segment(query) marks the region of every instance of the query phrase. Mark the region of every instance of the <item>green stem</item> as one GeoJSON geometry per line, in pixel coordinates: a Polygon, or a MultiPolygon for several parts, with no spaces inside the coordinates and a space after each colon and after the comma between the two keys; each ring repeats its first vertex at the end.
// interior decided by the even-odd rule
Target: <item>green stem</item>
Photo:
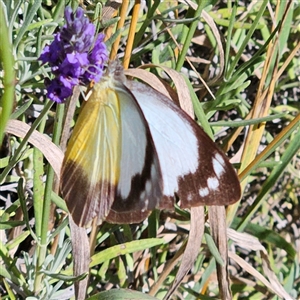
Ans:
{"type": "MultiPolygon", "coordinates": [[[[44,184],[43,180],[44,168],[43,155],[41,151],[37,148],[34,148],[33,155],[34,174],[33,177],[33,204],[35,220],[35,228],[36,236],[41,237],[42,217],[43,204],[44,194],[44,184]]],[[[39,132],[43,133],[46,123],[46,118],[43,118],[43,119],[38,128],[39,132]]]]}
{"type": "Polygon", "coordinates": [[[3,79],[4,92],[2,97],[0,100],[0,144],[1,146],[6,125],[9,118],[13,108],[15,89],[15,79],[14,60],[12,48],[9,37],[9,34],[3,9],[4,5],[0,4],[0,24],[1,32],[0,55],[0,60],[3,67],[4,74],[3,79]]]}
{"type": "MultiPolygon", "coordinates": [[[[54,179],[55,175],[53,168],[48,164],[47,180],[46,180],[44,201],[42,219],[41,238],[38,251],[38,255],[37,274],[34,286],[35,292],[36,294],[41,288],[41,282],[43,278],[43,274],[40,271],[46,258],[47,252],[48,238],[48,234],[49,222],[51,210],[51,197],[53,186],[54,179]]],[[[62,129],[63,116],[64,110],[64,105],[60,104],[61,105],[57,105],[56,120],[54,128],[53,137],[52,142],[58,146],[60,138],[62,129]]]]}

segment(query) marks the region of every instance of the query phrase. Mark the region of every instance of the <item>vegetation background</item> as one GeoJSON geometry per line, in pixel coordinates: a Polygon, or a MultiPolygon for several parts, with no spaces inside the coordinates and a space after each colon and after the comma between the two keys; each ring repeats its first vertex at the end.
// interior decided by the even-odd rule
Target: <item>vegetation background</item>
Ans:
{"type": "MultiPolygon", "coordinates": [[[[300,299],[300,154],[299,107],[300,47],[300,7],[298,1],[141,1],[139,9],[134,8],[135,1],[122,1],[123,14],[107,1],[0,1],[0,60],[1,99],[0,138],[2,142],[0,164],[1,193],[0,198],[0,299],[70,299],[74,296],[73,282],[77,279],[72,274],[72,254],[66,206],[59,194],[53,169],[59,161],[59,152],[48,139],[43,140],[37,131],[52,139],[58,146],[65,105],[54,105],[47,100],[43,81],[50,71],[37,61],[43,47],[51,42],[58,27],[64,25],[63,10],[69,4],[75,9],[80,4],[100,31],[106,31],[108,50],[114,49],[122,61],[127,47],[133,46],[128,59],[130,68],[150,63],[168,67],[181,72],[186,79],[197,120],[236,163],[244,192],[240,202],[227,208],[227,218],[229,241],[229,272],[233,299],[300,299]],[[134,40],[128,40],[129,25],[136,21],[134,40]],[[125,23],[118,29],[120,22],[125,23]]],[[[89,299],[128,299],[127,291],[111,289],[120,288],[136,290],[144,293],[142,298],[150,297],[163,298],[174,280],[180,261],[177,254],[183,251],[190,227],[189,212],[177,209],[175,214],[168,212],[154,212],[145,223],[129,226],[103,224],[96,235],[94,255],[90,266],[89,299]]],[[[173,299],[214,299],[219,296],[216,265],[220,258],[207,223],[201,249],[192,269],[184,278],[173,299]]],[[[172,86],[169,78],[160,68],[151,68],[151,72],[172,86]]],[[[140,295],[130,294],[131,299],[141,299],[140,295]]]]}

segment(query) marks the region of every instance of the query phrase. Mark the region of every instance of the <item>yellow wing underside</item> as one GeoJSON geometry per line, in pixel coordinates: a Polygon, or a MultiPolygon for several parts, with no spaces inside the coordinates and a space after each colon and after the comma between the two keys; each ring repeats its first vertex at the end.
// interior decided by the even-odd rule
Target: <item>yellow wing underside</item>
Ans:
{"type": "MultiPolygon", "coordinates": [[[[121,146],[120,113],[120,106],[118,94],[113,89],[102,87],[94,90],[89,100],[85,103],[77,121],[71,138],[68,147],[65,157],[65,162],[72,161],[74,164],[74,173],[76,173],[76,165],[80,168],[92,186],[100,182],[108,182],[112,185],[117,186],[120,173],[121,146]]],[[[76,174],[69,174],[70,176],[75,175],[74,178],[76,178],[76,174]]]]}

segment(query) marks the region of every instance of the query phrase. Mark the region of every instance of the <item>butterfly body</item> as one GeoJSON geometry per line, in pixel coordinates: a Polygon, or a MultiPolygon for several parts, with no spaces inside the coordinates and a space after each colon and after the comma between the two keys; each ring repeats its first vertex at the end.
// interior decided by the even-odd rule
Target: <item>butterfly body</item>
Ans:
{"type": "Polygon", "coordinates": [[[126,79],[119,64],[114,62],[109,68],[107,73],[100,82],[95,85],[90,99],[85,103],[77,121],[66,152],[62,170],[61,190],[74,220],[79,226],[85,226],[96,216],[99,224],[104,221],[119,223],[134,223],[142,221],[155,208],[172,208],[174,204],[174,194],[178,194],[183,208],[200,205],[226,205],[237,201],[240,196],[240,188],[236,174],[225,155],[221,152],[199,126],[168,98],[145,84],[126,79]]]}

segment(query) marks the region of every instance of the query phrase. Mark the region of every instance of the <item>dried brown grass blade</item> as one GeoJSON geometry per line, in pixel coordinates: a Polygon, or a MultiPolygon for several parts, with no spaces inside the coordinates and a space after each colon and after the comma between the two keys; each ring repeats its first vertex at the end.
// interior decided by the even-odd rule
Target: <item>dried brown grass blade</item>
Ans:
{"type": "Polygon", "coordinates": [[[61,136],[60,142],[60,146],[63,152],[65,152],[67,145],[68,140],[70,136],[70,133],[71,123],[73,119],[76,107],[76,104],[78,99],[80,95],[80,87],[76,86],[73,91],[72,97],[71,97],[70,101],[67,102],[64,119],[63,130],[61,136]]]}
{"type": "Polygon", "coordinates": [[[168,300],[172,295],[180,284],[184,277],[187,273],[192,267],[196,258],[197,258],[200,249],[202,238],[204,231],[205,218],[204,211],[204,207],[200,206],[191,208],[191,226],[187,244],[186,248],[184,252],[180,266],[175,279],[172,285],[167,294],[164,298],[164,300],[168,300]]]}
{"type": "MultiPolygon", "coordinates": [[[[243,259],[236,254],[231,252],[229,252],[228,256],[241,266],[241,268],[253,276],[258,280],[262,282],[265,286],[275,294],[282,298],[282,299],[286,299],[293,300],[293,298],[284,290],[282,286],[278,281],[276,278],[277,282],[275,286],[274,283],[270,283],[266,278],[253,267],[243,259]]],[[[268,260],[268,256],[266,254],[263,258],[264,260],[268,260]]],[[[269,272],[274,273],[269,269],[268,273],[269,272]]]]}
{"type": "Polygon", "coordinates": [[[194,118],[194,113],[193,106],[190,95],[189,89],[184,79],[180,73],[170,68],[164,66],[160,66],[170,77],[172,80],[176,88],[177,93],[180,106],[191,118],[194,118]]]}
{"type": "MultiPolygon", "coordinates": [[[[160,65],[148,64],[143,66],[143,68],[158,67],[164,70],[172,80],[176,88],[176,97],[178,97],[179,104],[181,108],[193,118],[194,118],[194,114],[193,107],[190,95],[189,89],[184,79],[180,73],[170,68],[160,65]]],[[[149,85],[153,88],[166,96],[176,102],[174,98],[174,94],[170,95],[170,91],[172,94],[172,90],[168,90],[158,77],[151,73],[145,70],[141,69],[130,69],[125,71],[125,74],[130,76],[135,77],[140,79],[149,85]]]]}
{"type": "Polygon", "coordinates": [[[235,244],[244,249],[255,251],[259,251],[262,260],[262,264],[264,272],[267,277],[267,279],[259,272],[253,267],[244,260],[237,255],[233,253],[229,252],[228,256],[237,263],[246,271],[260,281],[271,291],[275,294],[283,299],[287,299],[292,300],[293,298],[285,291],[283,287],[280,283],[275,274],[272,270],[266,249],[259,241],[256,237],[246,233],[241,233],[236,231],[232,229],[228,229],[228,236],[235,244]]]}
{"type": "Polygon", "coordinates": [[[122,1],[120,0],[115,0],[111,1],[107,1],[104,7],[103,6],[102,17],[102,22],[105,23],[109,21],[114,16],[116,11],[118,10],[122,3],[122,1]]]}
{"type": "Polygon", "coordinates": [[[257,238],[249,234],[236,231],[234,229],[228,228],[227,227],[227,232],[228,238],[232,240],[236,245],[244,249],[255,251],[259,251],[265,248],[263,246],[257,238]]]}
{"type": "Polygon", "coordinates": [[[285,291],[283,287],[280,283],[278,279],[272,269],[267,251],[265,249],[262,251],[260,251],[261,259],[262,257],[262,262],[263,270],[269,281],[271,285],[274,292],[280,297],[284,299],[288,299],[292,300],[292,297],[285,291]]]}
{"type": "MultiPolygon", "coordinates": [[[[48,161],[54,170],[57,176],[59,177],[62,163],[64,155],[60,148],[56,145],[46,136],[39,132],[35,130],[29,138],[28,142],[40,150],[48,161]]],[[[6,128],[6,132],[14,135],[23,139],[27,133],[30,129],[30,126],[27,124],[18,120],[9,120],[6,128]]]]}
{"type": "MultiPolygon", "coordinates": [[[[90,249],[88,237],[85,228],[80,227],[76,225],[70,214],[69,217],[69,221],[71,232],[71,236],[73,255],[73,261],[74,265],[73,269],[74,273],[74,276],[78,276],[89,272],[90,254],[90,249]]],[[[74,283],[76,300],[82,300],[86,299],[86,293],[88,281],[89,277],[87,276],[81,280],[74,283]]]]}
{"type": "Polygon", "coordinates": [[[229,277],[228,272],[228,254],[226,222],[226,215],[224,206],[209,206],[208,209],[208,213],[210,225],[212,236],[218,249],[222,259],[224,263],[222,267],[219,263],[216,264],[217,270],[217,275],[220,294],[221,299],[227,300],[228,299],[233,299],[231,294],[229,277]]]}
{"type": "Polygon", "coordinates": [[[148,71],[138,68],[136,69],[132,69],[124,70],[125,75],[134,77],[139,79],[143,81],[149,85],[153,88],[166,96],[166,97],[171,98],[169,93],[165,86],[158,77],[148,71]]]}

